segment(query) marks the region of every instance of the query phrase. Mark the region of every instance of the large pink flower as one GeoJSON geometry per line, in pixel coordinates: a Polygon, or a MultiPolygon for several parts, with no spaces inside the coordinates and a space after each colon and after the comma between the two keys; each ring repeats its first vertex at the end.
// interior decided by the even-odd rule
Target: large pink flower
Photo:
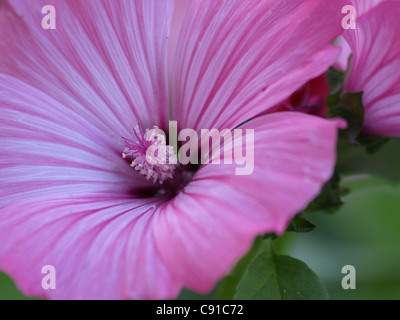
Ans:
{"type": "Polygon", "coordinates": [[[284,100],[310,80],[322,74],[337,58],[338,49],[329,45],[340,32],[341,9],[345,1],[296,0],[264,1],[240,0],[194,0],[187,14],[176,47],[167,47],[175,1],[10,0],[2,2],[0,14],[0,177],[0,268],[12,276],[21,290],[28,295],[59,299],[167,298],[176,296],[183,286],[201,292],[209,291],[248,249],[256,235],[267,232],[283,233],[291,218],[318,194],[325,181],[331,177],[335,161],[335,148],[338,123],[299,113],[286,112],[256,117],[284,100]],[[154,184],[131,168],[121,155],[125,147],[121,136],[133,139],[132,129],[140,122],[145,129],[157,126],[165,129],[170,116],[178,122],[180,128],[232,129],[246,122],[241,128],[255,129],[255,169],[251,176],[235,176],[236,165],[203,165],[184,185],[173,179],[162,185],[154,184]],[[57,30],[41,29],[41,7],[50,4],[57,9],[57,30]],[[41,287],[43,265],[53,265],[57,271],[57,290],[46,290],[41,287]],[[176,52],[172,72],[168,75],[168,52],[176,52]]]}
{"type": "Polygon", "coordinates": [[[364,130],[368,133],[387,136],[400,137],[400,38],[399,34],[400,28],[400,1],[385,1],[358,19],[356,30],[348,30],[343,34],[351,49],[353,55],[345,85],[345,90],[349,92],[363,92],[363,102],[365,110],[365,123],[364,130]]]}
{"type": "MultiPolygon", "coordinates": [[[[341,52],[334,66],[337,69],[343,72],[347,70],[348,66],[348,61],[352,53],[351,49],[346,41],[342,35],[334,43],[341,48],[341,52]]],[[[369,11],[374,9],[378,5],[383,2],[390,1],[400,1],[398,0],[351,0],[351,5],[353,5],[356,11],[356,21],[369,11]]]]}

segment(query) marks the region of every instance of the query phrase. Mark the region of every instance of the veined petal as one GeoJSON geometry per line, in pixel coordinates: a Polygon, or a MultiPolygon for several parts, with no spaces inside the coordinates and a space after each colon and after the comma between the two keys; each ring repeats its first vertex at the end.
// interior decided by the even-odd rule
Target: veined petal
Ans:
{"type": "Polygon", "coordinates": [[[370,10],[374,8],[381,3],[387,1],[399,1],[397,0],[351,0],[353,5],[356,7],[357,17],[360,17],[366,13],[370,10]]]}
{"type": "Polygon", "coordinates": [[[172,74],[174,58],[175,58],[178,41],[186,15],[193,1],[194,0],[175,0],[175,8],[171,23],[171,30],[169,39],[168,44],[168,69],[169,81],[172,81],[172,74]]]}
{"type": "Polygon", "coordinates": [[[106,197],[99,195],[87,195],[56,197],[21,203],[0,210],[1,223],[0,228],[0,269],[12,276],[18,286],[26,295],[56,299],[158,299],[175,297],[181,288],[179,281],[175,281],[159,256],[153,240],[152,216],[159,203],[157,199],[135,199],[110,194],[106,197]],[[42,279],[47,275],[42,273],[42,267],[51,265],[56,269],[56,290],[45,290],[42,286],[42,279]]]}
{"type": "Polygon", "coordinates": [[[327,1],[311,0],[275,1],[230,0],[212,1],[194,0],[184,25],[178,46],[174,70],[172,96],[172,117],[184,128],[233,128],[281,102],[308,81],[322,74],[335,60],[340,50],[329,45],[341,31],[341,8],[347,1],[327,1]]]}
{"type": "Polygon", "coordinates": [[[166,126],[168,118],[167,58],[169,29],[175,1],[101,0],[68,0],[4,0],[0,12],[0,72],[12,75],[30,84],[54,98],[64,105],[89,119],[98,126],[111,128],[120,134],[124,134],[140,121],[146,126],[155,125],[166,126]],[[46,5],[52,5],[56,10],[56,30],[43,30],[41,23],[43,18],[42,9],[46,5]]]}
{"type": "Polygon", "coordinates": [[[400,30],[400,2],[388,1],[381,4],[363,16],[357,21],[357,30],[348,30],[343,34],[353,53],[353,58],[344,89],[349,92],[358,92],[363,91],[363,102],[365,109],[365,131],[372,134],[400,137],[400,75],[398,71],[400,67],[400,36],[398,30],[400,30]]]}
{"type": "Polygon", "coordinates": [[[168,266],[175,266],[170,270],[175,277],[181,279],[186,287],[202,292],[206,292],[233,267],[234,263],[246,252],[256,236],[262,233],[274,232],[282,234],[293,217],[308,205],[311,200],[318,195],[325,182],[332,176],[336,158],[336,147],[337,127],[340,123],[298,113],[282,112],[260,117],[244,125],[240,129],[254,129],[255,138],[254,145],[254,171],[251,175],[243,176],[234,175],[238,165],[220,164],[204,165],[195,175],[192,181],[177,197],[160,207],[154,218],[154,234],[160,254],[168,266]]]}
{"type": "MultiPolygon", "coordinates": [[[[344,36],[339,36],[337,40],[336,39],[335,44],[341,48],[341,52],[334,66],[337,69],[343,72],[347,71],[348,65],[348,61],[351,54],[351,50],[347,42],[343,37],[344,36]]],[[[400,1],[398,0],[351,0],[352,5],[356,8],[356,18],[358,19],[369,11],[373,9],[378,5],[383,2],[390,1],[400,1]]]]}
{"type": "Polygon", "coordinates": [[[19,201],[25,201],[31,198],[95,192],[129,194],[141,187],[145,187],[150,184],[140,177],[129,167],[129,163],[122,159],[123,142],[120,138],[96,127],[88,119],[75,113],[40,91],[10,76],[0,74],[0,180],[2,184],[0,191],[0,208],[19,201]]]}

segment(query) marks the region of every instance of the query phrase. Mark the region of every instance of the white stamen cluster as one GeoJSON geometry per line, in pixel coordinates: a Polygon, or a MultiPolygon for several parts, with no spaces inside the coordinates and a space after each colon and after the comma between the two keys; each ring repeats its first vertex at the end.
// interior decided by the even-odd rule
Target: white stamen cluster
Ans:
{"type": "Polygon", "coordinates": [[[172,179],[177,162],[177,157],[172,146],[167,145],[165,134],[155,125],[152,130],[146,129],[144,133],[139,126],[135,126],[134,131],[137,141],[134,141],[124,138],[125,144],[125,149],[122,155],[123,159],[131,155],[133,159],[131,166],[142,175],[146,176],[146,180],[152,180],[154,184],[158,181],[161,185],[166,179],[172,179]]]}

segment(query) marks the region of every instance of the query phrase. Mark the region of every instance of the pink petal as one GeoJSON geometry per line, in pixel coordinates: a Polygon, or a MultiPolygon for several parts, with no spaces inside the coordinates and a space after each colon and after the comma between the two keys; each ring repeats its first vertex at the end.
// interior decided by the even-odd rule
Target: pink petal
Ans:
{"type": "Polygon", "coordinates": [[[370,10],[375,8],[378,5],[383,2],[388,1],[399,1],[397,0],[351,0],[352,4],[356,7],[357,17],[359,18],[370,10]]]}
{"type": "Polygon", "coordinates": [[[178,46],[174,71],[172,95],[172,118],[185,128],[232,128],[281,102],[309,80],[322,74],[335,60],[340,51],[336,48],[329,45],[341,31],[341,8],[347,1],[294,0],[290,1],[253,1],[249,0],[239,1],[224,0],[220,1],[205,1],[195,0],[189,11],[178,46]]]}
{"type": "Polygon", "coordinates": [[[399,19],[400,13],[400,2],[385,2],[366,14],[357,21],[357,30],[349,30],[345,32],[344,37],[352,49],[353,57],[348,77],[346,81],[345,90],[349,92],[364,92],[363,101],[366,112],[364,130],[368,133],[387,136],[400,137],[400,73],[400,53],[399,38],[400,23],[399,19]]]}
{"type": "Polygon", "coordinates": [[[349,59],[351,55],[351,50],[347,42],[343,37],[344,36],[340,36],[336,39],[334,44],[341,48],[341,50],[340,54],[335,63],[333,67],[338,70],[342,72],[344,72],[347,70],[348,66],[349,59]]]}
{"type": "Polygon", "coordinates": [[[0,229],[0,268],[12,276],[18,286],[26,295],[57,299],[155,299],[175,297],[181,288],[178,281],[173,278],[157,252],[153,240],[154,235],[151,220],[159,201],[154,199],[140,200],[119,196],[82,195],[78,196],[56,197],[16,204],[0,211],[1,220],[0,229]],[[48,264],[56,268],[56,290],[43,290],[42,285],[43,276],[42,268],[48,264]]]}
{"type": "Polygon", "coordinates": [[[120,136],[123,130],[130,130],[140,120],[146,128],[155,124],[161,126],[166,125],[168,120],[167,55],[167,46],[170,24],[175,2],[154,0],[140,1],[123,0],[119,1],[41,0],[4,0],[0,12],[0,72],[10,74],[30,84],[51,96],[64,105],[96,123],[117,131],[120,136]],[[43,30],[41,24],[42,18],[46,15],[41,13],[44,5],[53,5],[56,9],[56,30],[43,30]]]}
{"type": "Polygon", "coordinates": [[[235,176],[236,165],[205,165],[199,170],[186,188],[175,198],[161,207],[154,217],[154,236],[160,253],[174,277],[181,279],[186,287],[202,292],[206,292],[233,267],[234,263],[248,250],[255,236],[264,233],[275,232],[282,235],[291,219],[304,208],[313,198],[318,195],[323,185],[332,175],[336,157],[336,148],[337,126],[343,124],[299,113],[282,112],[260,117],[246,124],[241,129],[255,129],[255,164],[253,174],[245,176],[235,176]]]}
{"type": "Polygon", "coordinates": [[[174,58],[175,58],[178,41],[181,31],[182,26],[186,17],[186,15],[193,1],[194,0],[176,0],[175,4],[175,8],[171,23],[171,31],[168,43],[168,70],[169,80],[172,81],[172,74],[174,58]]]}
{"type": "Polygon", "coordinates": [[[96,192],[130,194],[133,190],[150,185],[129,167],[129,163],[122,159],[123,143],[120,137],[114,137],[106,131],[101,130],[92,124],[84,117],[75,113],[40,91],[10,76],[0,74],[0,107],[1,111],[0,124],[0,180],[2,184],[0,191],[0,208],[16,202],[34,198],[48,197],[52,195],[60,195],[96,192]]]}
{"type": "MultiPolygon", "coordinates": [[[[339,36],[337,40],[335,41],[335,45],[339,46],[342,50],[334,66],[337,69],[343,72],[347,71],[348,65],[348,61],[350,57],[351,53],[351,49],[346,41],[343,36],[339,36]]],[[[356,15],[357,19],[358,19],[369,11],[373,9],[378,5],[383,2],[388,1],[400,1],[398,0],[351,0],[352,4],[356,9],[356,15]]]]}

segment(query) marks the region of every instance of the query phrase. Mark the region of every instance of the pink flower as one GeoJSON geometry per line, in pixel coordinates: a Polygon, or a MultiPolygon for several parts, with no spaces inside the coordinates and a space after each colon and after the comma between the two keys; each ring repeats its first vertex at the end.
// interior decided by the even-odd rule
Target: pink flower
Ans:
{"type": "Polygon", "coordinates": [[[328,97],[330,93],[330,90],[327,78],[325,74],[309,81],[303,86],[295,92],[288,98],[267,112],[266,114],[273,112],[284,111],[295,111],[318,116],[321,117],[326,118],[327,116],[328,107],[326,102],[328,97]]]}
{"type": "Polygon", "coordinates": [[[356,7],[357,17],[360,17],[369,11],[374,8],[381,3],[387,1],[397,1],[395,0],[351,0],[352,4],[356,7]]]}
{"type": "MultiPolygon", "coordinates": [[[[8,0],[2,2],[0,14],[0,177],[0,269],[10,274],[24,294],[56,299],[151,299],[175,297],[183,287],[204,293],[210,290],[249,248],[256,235],[270,232],[283,233],[291,219],[315,197],[332,174],[336,156],[335,149],[338,123],[299,113],[284,112],[260,117],[256,116],[286,99],[310,80],[323,73],[336,59],[339,49],[329,45],[340,32],[341,8],[346,1],[293,0],[237,1],[195,0],[186,16],[176,48],[172,74],[168,75],[168,38],[175,1],[8,0]],[[132,130],[140,122],[144,128],[166,128],[170,117],[182,128],[233,129],[238,126],[255,130],[255,167],[252,175],[235,176],[236,165],[208,165],[170,177],[168,168],[152,172],[150,177],[165,181],[162,185],[145,179],[150,167],[141,175],[120,155],[138,157],[145,133],[137,131],[137,140],[132,130]],[[57,30],[43,30],[41,8],[49,3],[57,9],[57,30]],[[58,273],[56,290],[44,290],[41,285],[44,265],[53,265],[58,273]]],[[[142,157],[133,165],[145,164],[142,157]]]]}
{"type": "Polygon", "coordinates": [[[348,75],[345,84],[345,91],[352,92],[363,92],[363,102],[365,110],[365,118],[364,131],[371,134],[395,137],[400,137],[400,52],[399,37],[400,23],[399,19],[400,11],[400,2],[392,1],[386,1],[368,12],[357,20],[357,30],[347,30],[344,34],[344,38],[348,43],[353,54],[348,75]]]}
{"type": "MultiPolygon", "coordinates": [[[[348,62],[350,57],[352,53],[348,43],[343,37],[344,36],[340,36],[335,40],[335,44],[341,48],[341,52],[334,66],[338,70],[344,72],[348,69],[348,62]]],[[[400,1],[400,0],[351,0],[351,5],[355,6],[356,12],[356,21],[365,14],[371,10],[372,10],[382,2],[391,1],[391,2],[400,1]]]]}
{"type": "MultiPolygon", "coordinates": [[[[341,52],[334,66],[337,69],[343,72],[347,71],[348,65],[348,61],[352,53],[350,48],[346,40],[341,35],[334,43],[341,48],[341,52]]],[[[351,0],[351,5],[355,6],[356,14],[356,21],[365,14],[374,8],[381,3],[387,1],[400,1],[398,0],[351,0]]]]}

